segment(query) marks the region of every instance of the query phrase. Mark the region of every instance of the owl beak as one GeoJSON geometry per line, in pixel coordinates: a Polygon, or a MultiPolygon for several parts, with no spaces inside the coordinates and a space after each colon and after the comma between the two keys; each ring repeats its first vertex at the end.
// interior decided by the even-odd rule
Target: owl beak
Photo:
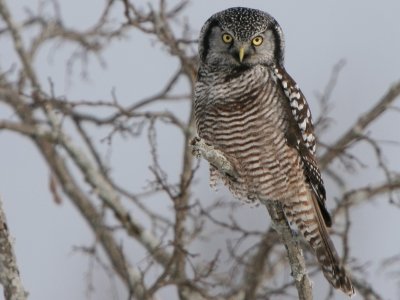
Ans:
{"type": "Polygon", "coordinates": [[[239,49],[239,59],[240,63],[242,62],[244,57],[245,51],[244,47],[242,45],[239,49]]]}

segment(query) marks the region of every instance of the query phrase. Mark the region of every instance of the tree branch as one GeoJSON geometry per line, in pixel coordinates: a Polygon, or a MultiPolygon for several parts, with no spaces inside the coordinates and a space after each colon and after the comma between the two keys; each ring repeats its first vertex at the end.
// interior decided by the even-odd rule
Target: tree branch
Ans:
{"type": "Polygon", "coordinates": [[[263,203],[267,208],[272,220],[274,228],[278,233],[287,251],[289,262],[291,269],[291,274],[294,279],[298,294],[300,300],[309,300],[313,299],[312,294],[312,287],[310,279],[309,279],[302,250],[299,243],[286,218],[281,203],[277,201],[267,201],[263,203]]]}
{"type": "Polygon", "coordinates": [[[9,234],[8,227],[4,211],[3,212],[1,197],[0,199],[0,282],[3,286],[4,290],[4,295],[6,300],[23,300],[27,299],[28,294],[23,287],[18,268],[14,252],[12,239],[9,234]]]}
{"type": "Polygon", "coordinates": [[[14,23],[10,13],[6,4],[4,0],[0,0],[0,14],[7,26],[11,33],[14,44],[15,49],[18,54],[23,65],[23,69],[31,82],[33,88],[38,91],[40,90],[40,85],[38,80],[33,69],[27,54],[24,49],[22,39],[17,27],[14,23]]]}
{"type": "MultiPolygon", "coordinates": [[[[285,216],[281,203],[277,201],[266,201],[262,203],[267,207],[273,223],[274,228],[278,233],[282,241],[286,248],[291,269],[300,300],[308,300],[312,299],[312,292],[311,283],[307,273],[303,253],[299,244],[285,216]]],[[[224,174],[235,177],[237,173],[221,151],[216,150],[211,146],[206,144],[204,140],[197,137],[191,140],[191,146],[194,154],[198,157],[202,157],[224,174]]]]}
{"type": "Polygon", "coordinates": [[[356,123],[335,142],[334,142],[332,147],[330,148],[320,157],[319,162],[321,169],[324,169],[335,158],[345,151],[350,144],[352,142],[363,136],[363,132],[367,126],[371,124],[375,120],[390,107],[390,106],[397,98],[400,94],[400,81],[399,83],[394,84],[380,100],[377,104],[373,106],[370,110],[359,117],[356,123]]]}

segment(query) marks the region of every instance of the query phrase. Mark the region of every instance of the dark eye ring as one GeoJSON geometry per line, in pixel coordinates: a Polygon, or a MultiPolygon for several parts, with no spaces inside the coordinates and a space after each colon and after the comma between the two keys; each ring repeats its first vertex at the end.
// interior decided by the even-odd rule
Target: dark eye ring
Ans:
{"type": "Polygon", "coordinates": [[[222,38],[223,42],[227,44],[232,43],[233,39],[233,38],[230,34],[226,33],[224,33],[223,35],[222,33],[222,38]]]}

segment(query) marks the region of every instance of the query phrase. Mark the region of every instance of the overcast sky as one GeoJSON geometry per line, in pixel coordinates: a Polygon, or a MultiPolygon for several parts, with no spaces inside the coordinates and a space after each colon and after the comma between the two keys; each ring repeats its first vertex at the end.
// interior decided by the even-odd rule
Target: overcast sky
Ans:
{"type": "MultiPolygon", "coordinates": [[[[314,115],[318,115],[318,106],[315,95],[325,87],[333,66],[340,60],[345,59],[346,63],[332,97],[332,111],[333,125],[321,138],[324,142],[331,143],[350,125],[355,122],[355,117],[373,105],[392,83],[400,79],[400,1],[343,1],[227,1],[199,0],[191,3],[185,11],[194,32],[198,32],[205,20],[213,13],[232,6],[247,6],[265,10],[277,19],[283,29],[286,40],[286,69],[297,82],[308,99],[314,115]]],[[[90,245],[93,241],[93,236],[73,206],[66,200],[60,205],[55,204],[48,190],[48,170],[43,160],[31,142],[16,135],[0,132],[0,193],[15,243],[22,278],[31,300],[56,299],[60,300],[85,299],[86,284],[84,274],[88,268],[88,258],[73,251],[73,246],[90,245]]],[[[151,94],[167,80],[177,67],[177,62],[141,34],[132,33],[129,39],[115,42],[105,53],[106,68],[92,61],[89,68],[89,79],[85,81],[80,79],[78,66],[73,77],[67,81],[65,63],[72,49],[67,47],[60,49],[50,44],[37,59],[36,64],[44,83],[50,76],[54,82],[57,95],[64,95],[69,99],[85,99],[89,100],[110,99],[111,90],[115,88],[121,103],[127,105],[140,98],[151,94]]],[[[370,271],[388,299],[399,299],[399,287],[377,270],[379,259],[400,252],[400,224],[399,211],[386,205],[388,199],[382,198],[369,205],[353,210],[352,253],[364,261],[373,261],[370,271]]],[[[141,158],[146,148],[118,148],[118,143],[114,148],[112,162],[118,178],[128,184],[132,181],[135,190],[139,190],[146,186],[145,178],[131,178],[148,170],[148,161],[141,158]],[[135,172],[125,164],[130,157],[134,157],[135,172]]],[[[104,1],[60,0],[60,7],[65,24],[78,28],[85,28],[91,25],[100,14],[104,1]]],[[[393,113],[386,119],[378,122],[371,130],[371,134],[383,140],[399,140],[399,115],[393,113]]],[[[349,185],[359,186],[376,180],[375,163],[347,178],[349,185]]],[[[14,17],[20,20],[25,16],[24,7],[36,9],[38,0],[7,0],[14,17]]],[[[95,276],[96,292],[92,299],[108,299],[113,294],[112,285],[99,285],[107,279],[101,271],[95,276]]],[[[203,163],[199,177],[198,192],[211,199],[217,195],[208,189],[206,167],[203,163]]],[[[399,147],[387,146],[384,151],[393,169],[400,170],[399,147]]],[[[9,48],[0,46],[0,65],[14,57],[9,48]]],[[[188,111],[188,105],[173,106],[184,118],[188,111]]],[[[165,161],[165,168],[179,171],[174,160],[165,161]]],[[[360,149],[356,154],[367,161],[371,153],[360,149]]],[[[11,114],[0,107],[0,118],[12,118],[11,114]]],[[[264,214],[253,209],[252,214],[257,215],[261,223],[264,214]]],[[[332,196],[336,192],[333,187],[327,192],[332,196]]],[[[160,154],[166,157],[172,154],[167,151],[160,154]]],[[[123,22],[122,14],[115,20],[123,22]]],[[[172,133],[164,141],[175,137],[172,133]]],[[[337,299],[345,299],[338,293],[337,299]]]]}

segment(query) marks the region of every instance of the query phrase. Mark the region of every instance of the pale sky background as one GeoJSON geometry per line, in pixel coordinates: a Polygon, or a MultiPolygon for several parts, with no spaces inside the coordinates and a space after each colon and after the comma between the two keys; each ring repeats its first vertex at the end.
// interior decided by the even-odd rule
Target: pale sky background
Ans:
{"type": "MultiPolygon", "coordinates": [[[[319,108],[314,94],[325,87],[333,66],[342,58],[347,61],[332,97],[332,126],[321,138],[324,142],[331,143],[350,125],[355,122],[355,117],[370,108],[385,92],[391,84],[400,79],[400,4],[399,0],[373,1],[243,1],[223,1],[201,0],[193,1],[184,12],[190,21],[192,30],[197,34],[205,20],[213,13],[232,6],[247,6],[265,10],[277,19],[284,31],[286,40],[286,68],[299,85],[306,96],[313,112],[317,117],[319,108]]],[[[32,300],[48,300],[86,299],[85,293],[87,286],[85,275],[89,265],[87,257],[72,250],[74,246],[93,244],[93,236],[75,208],[66,199],[60,206],[54,203],[48,189],[49,172],[42,158],[31,142],[14,134],[0,132],[0,193],[13,237],[23,282],[32,300]]],[[[67,81],[65,63],[74,47],[64,46],[60,48],[48,45],[35,62],[45,87],[48,77],[52,77],[57,95],[63,95],[70,99],[84,99],[88,100],[109,99],[113,87],[121,103],[127,105],[151,94],[164,84],[177,68],[177,62],[156,44],[141,34],[133,32],[128,39],[114,42],[103,54],[107,65],[104,69],[95,60],[91,60],[88,81],[81,80],[79,65],[75,69],[75,75],[67,81]]],[[[352,254],[362,261],[370,261],[369,274],[377,283],[378,290],[388,299],[400,299],[400,288],[378,265],[382,258],[400,253],[400,210],[387,205],[387,198],[382,197],[371,204],[356,208],[352,213],[353,227],[351,234],[352,254]]],[[[117,140],[114,144],[110,162],[115,173],[115,178],[133,190],[138,191],[146,188],[149,162],[145,142],[117,140]]],[[[65,25],[81,29],[90,26],[100,14],[104,1],[59,0],[65,25]]],[[[163,166],[170,172],[172,180],[179,176],[180,157],[173,159],[183,146],[176,131],[163,127],[159,141],[163,166]]],[[[346,177],[349,186],[360,186],[382,180],[376,173],[376,162],[370,160],[372,150],[359,148],[352,152],[364,160],[369,166],[346,177]]],[[[369,130],[372,135],[382,140],[400,140],[398,113],[389,113],[385,119],[378,122],[369,130]]],[[[90,299],[112,299],[119,284],[112,285],[102,271],[96,271],[94,279],[95,290],[90,299]]],[[[197,178],[197,194],[207,202],[224,194],[223,189],[219,194],[209,191],[206,166],[204,162],[197,178]]],[[[248,222],[250,226],[266,226],[265,210],[244,207],[243,222],[248,222]]],[[[38,0],[7,0],[15,19],[20,20],[25,15],[24,6],[36,10],[38,0]]],[[[399,146],[385,145],[386,157],[392,169],[400,171],[399,146]]],[[[5,42],[0,48],[0,66],[6,66],[16,59],[5,42]]],[[[159,109],[171,108],[186,120],[188,112],[188,103],[171,104],[154,106],[159,109]]],[[[132,248],[132,262],[139,263],[146,255],[141,248],[132,248]]],[[[0,105],[0,118],[13,118],[12,114],[0,105]]],[[[159,299],[175,299],[171,291],[166,289],[159,299]]],[[[334,198],[335,186],[327,180],[329,195],[334,198]]],[[[122,11],[115,22],[124,22],[122,11]]],[[[155,200],[155,207],[166,205],[155,200]]],[[[347,299],[338,292],[336,299],[347,299]]],[[[125,299],[125,295],[120,292],[118,299],[125,299]]],[[[180,86],[184,90],[186,86],[183,82],[180,86]]]]}

